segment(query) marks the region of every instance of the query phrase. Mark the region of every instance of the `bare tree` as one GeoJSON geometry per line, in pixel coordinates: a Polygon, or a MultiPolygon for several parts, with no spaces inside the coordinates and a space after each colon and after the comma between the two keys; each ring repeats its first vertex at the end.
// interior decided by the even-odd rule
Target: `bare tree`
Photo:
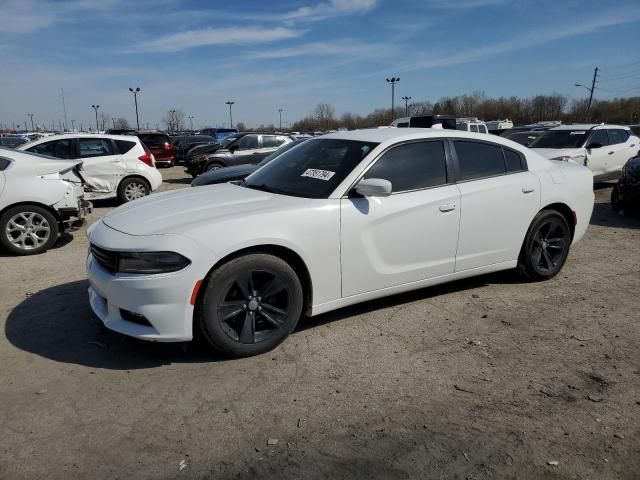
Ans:
{"type": "Polygon", "coordinates": [[[239,131],[246,131],[247,128],[244,122],[236,122],[235,128],[236,127],[239,131]]]}
{"type": "Polygon", "coordinates": [[[329,130],[331,125],[331,124],[335,124],[335,110],[330,104],[326,103],[319,103],[316,107],[314,113],[315,118],[318,122],[320,129],[329,130]]]}
{"type": "Polygon", "coordinates": [[[108,126],[111,120],[111,115],[108,113],[104,112],[100,112],[99,115],[99,122],[101,126],[101,128],[104,132],[106,130],[106,126],[108,126]]]}
{"type": "Polygon", "coordinates": [[[179,131],[184,130],[185,113],[179,109],[172,109],[168,111],[163,119],[163,123],[167,125],[168,131],[179,131]]]}
{"type": "Polygon", "coordinates": [[[123,117],[120,117],[115,120],[115,128],[117,129],[121,129],[125,130],[130,128],[129,123],[127,119],[123,117]]]}

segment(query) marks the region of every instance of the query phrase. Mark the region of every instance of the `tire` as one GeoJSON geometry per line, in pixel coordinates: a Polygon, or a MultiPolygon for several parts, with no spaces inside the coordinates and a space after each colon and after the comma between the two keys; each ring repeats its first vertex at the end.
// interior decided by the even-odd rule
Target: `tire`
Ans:
{"type": "Polygon", "coordinates": [[[126,203],[148,195],[152,192],[149,183],[144,179],[140,177],[128,177],[123,180],[118,187],[117,195],[119,203],[126,203]]]}
{"type": "Polygon", "coordinates": [[[213,171],[224,167],[225,166],[219,163],[210,163],[205,166],[204,171],[205,172],[213,171]]]}
{"type": "Polygon", "coordinates": [[[571,233],[566,219],[559,212],[552,210],[543,210],[537,214],[530,226],[526,236],[519,256],[517,270],[521,277],[531,281],[540,281],[552,278],[560,272],[567,258],[571,242],[571,233]]]}
{"type": "Polygon", "coordinates": [[[611,195],[611,206],[614,212],[620,212],[624,210],[624,205],[623,201],[620,197],[620,192],[619,185],[615,185],[612,190],[611,195]]]}
{"type": "Polygon", "coordinates": [[[207,279],[203,295],[196,309],[196,321],[203,336],[213,348],[228,357],[240,358],[261,354],[271,350],[281,343],[295,328],[301,316],[303,307],[303,291],[299,278],[289,264],[278,257],[266,254],[250,254],[232,260],[212,272],[207,279]]]}
{"type": "Polygon", "coordinates": [[[57,240],[60,231],[58,221],[54,215],[45,208],[34,205],[21,205],[8,209],[0,218],[0,244],[8,251],[16,255],[34,255],[44,252],[53,246],[57,240]]]}

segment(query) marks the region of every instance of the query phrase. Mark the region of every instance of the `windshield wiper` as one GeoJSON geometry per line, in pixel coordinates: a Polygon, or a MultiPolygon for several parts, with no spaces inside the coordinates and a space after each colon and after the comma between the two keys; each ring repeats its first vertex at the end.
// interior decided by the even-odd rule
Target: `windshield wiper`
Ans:
{"type": "Polygon", "coordinates": [[[270,187],[263,183],[261,184],[249,184],[244,178],[240,184],[246,188],[258,190],[270,193],[290,195],[288,192],[274,188],[270,187]]]}

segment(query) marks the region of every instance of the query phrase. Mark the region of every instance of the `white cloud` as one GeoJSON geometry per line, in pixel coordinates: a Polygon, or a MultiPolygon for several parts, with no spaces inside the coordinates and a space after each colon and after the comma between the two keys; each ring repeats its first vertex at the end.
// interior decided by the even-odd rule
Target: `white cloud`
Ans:
{"type": "Polygon", "coordinates": [[[258,44],[293,38],[302,35],[302,31],[284,28],[229,27],[227,28],[211,28],[199,30],[191,30],[158,38],[142,45],[138,51],[155,52],[175,52],[197,47],[211,45],[240,44],[258,44]]]}
{"type": "Polygon", "coordinates": [[[366,12],[375,8],[377,4],[377,0],[331,0],[312,6],[306,6],[290,12],[284,15],[284,19],[289,20],[298,20],[313,21],[322,20],[328,18],[366,12]]]}
{"type": "Polygon", "coordinates": [[[353,56],[360,59],[373,56],[382,57],[388,49],[387,45],[366,44],[349,40],[341,40],[333,42],[316,42],[301,44],[294,46],[277,49],[272,49],[253,52],[249,54],[249,58],[264,59],[273,59],[312,56],[353,56]]]}
{"type": "Polygon", "coordinates": [[[511,0],[429,0],[428,4],[433,7],[445,9],[469,9],[499,5],[509,2],[511,0]]]}

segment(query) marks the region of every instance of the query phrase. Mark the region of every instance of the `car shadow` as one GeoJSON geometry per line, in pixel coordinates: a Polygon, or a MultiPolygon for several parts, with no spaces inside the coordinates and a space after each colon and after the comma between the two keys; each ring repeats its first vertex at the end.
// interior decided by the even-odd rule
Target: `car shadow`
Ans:
{"type": "Polygon", "coordinates": [[[181,178],[175,178],[163,179],[164,184],[165,183],[172,184],[190,184],[192,181],[194,179],[189,176],[187,177],[181,178]]]}
{"type": "Polygon", "coordinates": [[[600,203],[595,203],[593,213],[590,222],[591,225],[603,226],[606,227],[630,229],[640,229],[640,215],[636,212],[629,213],[615,212],[612,208],[610,202],[602,202],[600,203]]]}
{"type": "MultiPolygon", "coordinates": [[[[214,352],[202,341],[182,343],[154,343],[131,338],[106,329],[91,310],[87,296],[88,280],[63,284],[42,290],[26,298],[9,313],[5,326],[5,334],[10,343],[17,348],[58,362],[81,365],[88,367],[121,370],[147,369],[175,363],[203,363],[228,361],[214,352]]],[[[348,307],[311,318],[303,318],[294,334],[332,322],[380,309],[468,289],[473,289],[497,283],[521,283],[511,271],[463,280],[371,301],[348,307]]]]}

